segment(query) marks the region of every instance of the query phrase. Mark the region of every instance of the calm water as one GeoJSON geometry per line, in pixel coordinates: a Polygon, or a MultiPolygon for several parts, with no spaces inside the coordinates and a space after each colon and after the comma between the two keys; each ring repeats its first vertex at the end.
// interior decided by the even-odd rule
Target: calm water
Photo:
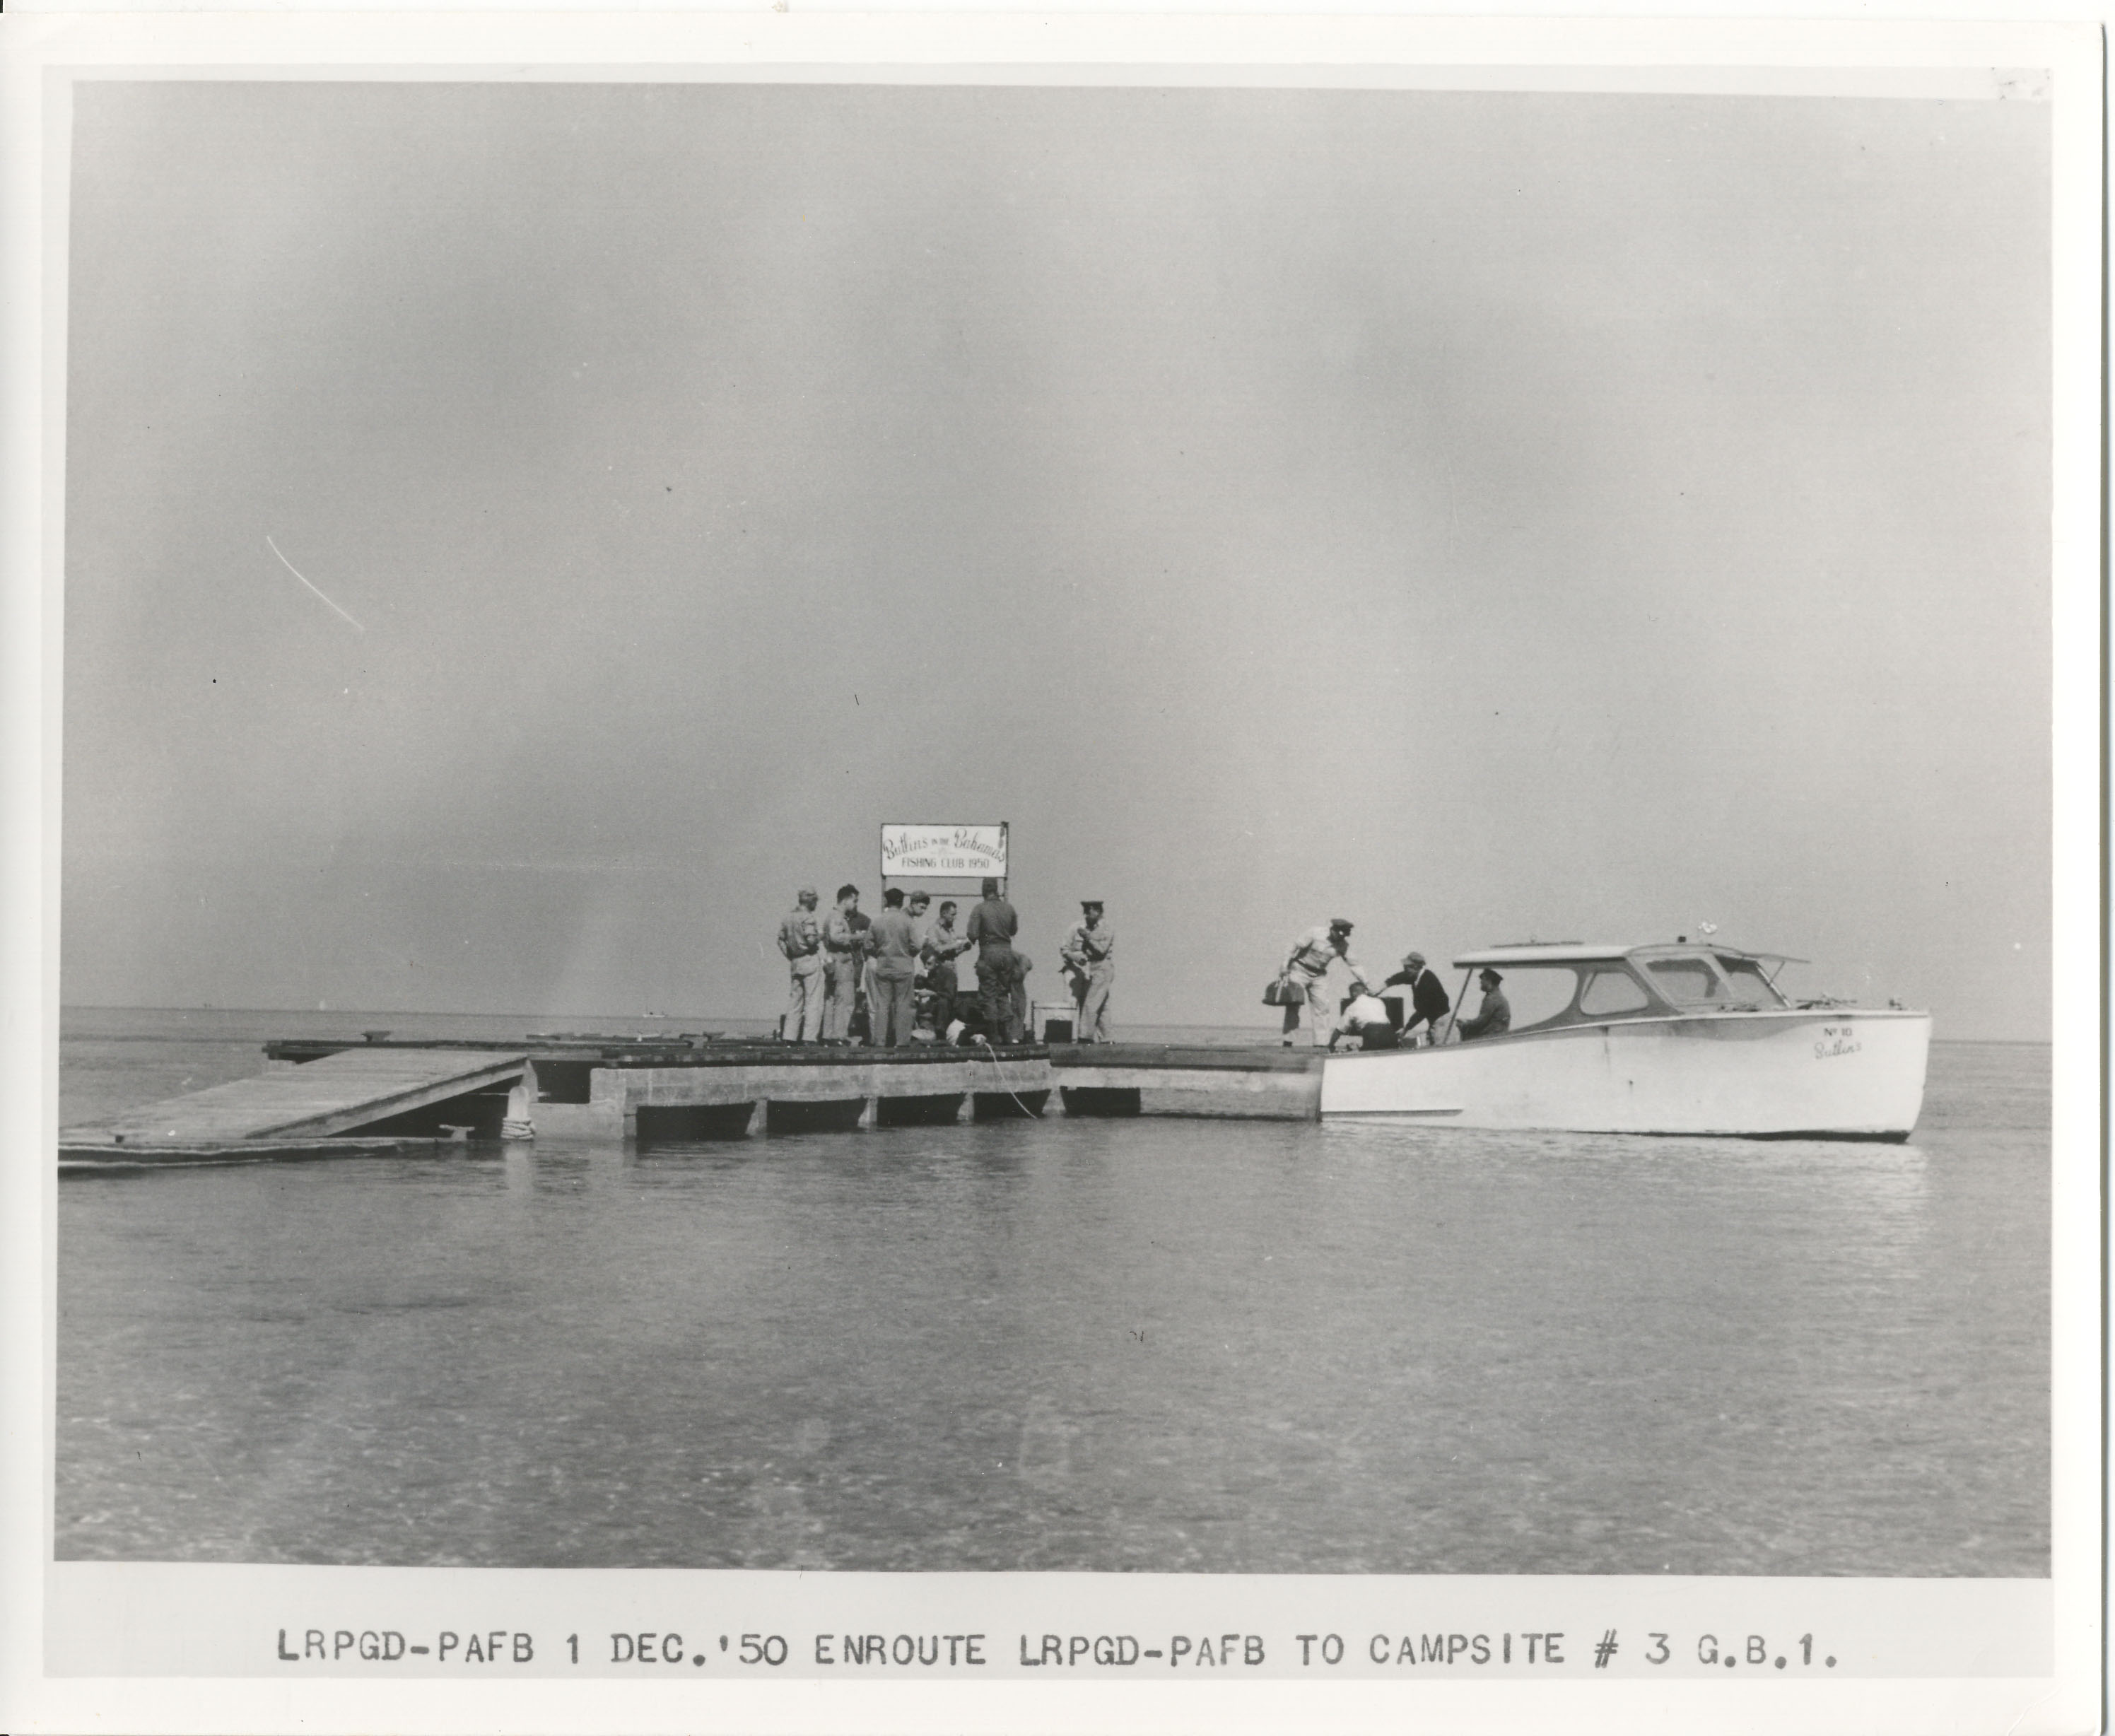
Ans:
{"type": "MultiPolygon", "coordinates": [[[[1724,1142],[1167,1120],[896,1129],[650,1151],[557,1142],[458,1156],[67,1178],[61,1184],[57,1548],[62,1559],[854,1569],[2039,1575],[2048,1570],[2048,1051],[2040,1047],[1938,1045],[1922,1126],[1909,1147],[1724,1142]]],[[[383,1015],[69,1013],[62,1043],[62,1118],[75,1120],[256,1070],[260,1038],[389,1024],[402,1035],[521,1031],[523,1023],[383,1015]]]]}

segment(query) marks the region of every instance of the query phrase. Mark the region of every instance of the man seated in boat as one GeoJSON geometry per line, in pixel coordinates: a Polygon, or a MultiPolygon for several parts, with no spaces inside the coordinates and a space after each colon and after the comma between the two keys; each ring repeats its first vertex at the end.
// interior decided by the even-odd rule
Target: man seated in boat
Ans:
{"type": "Polygon", "coordinates": [[[1480,970],[1478,982],[1484,996],[1479,1011],[1474,1016],[1458,1021],[1457,1028],[1462,1042],[1504,1034],[1510,1028],[1511,1010],[1500,987],[1503,979],[1498,971],[1488,966],[1480,970]]]}

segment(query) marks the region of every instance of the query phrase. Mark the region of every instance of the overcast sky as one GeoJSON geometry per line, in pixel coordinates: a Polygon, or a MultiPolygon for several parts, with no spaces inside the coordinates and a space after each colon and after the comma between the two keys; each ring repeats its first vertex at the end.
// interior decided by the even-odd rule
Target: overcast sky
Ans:
{"type": "Polygon", "coordinates": [[[62,995],[70,1002],[772,1017],[784,998],[774,926],[801,881],[877,894],[883,821],[1011,822],[1024,945],[1055,999],[1057,942],[1085,896],[1103,897],[1119,937],[1118,1021],[1260,1022],[1259,991],[1300,928],[1342,914],[1370,962],[1536,937],[1639,941],[1697,932],[1813,959],[1798,987],[1931,1006],[1939,1037],[2046,1037],[2050,961],[2048,109],[2032,103],[1255,90],[177,83],[77,87],[71,249],[62,995]]]}

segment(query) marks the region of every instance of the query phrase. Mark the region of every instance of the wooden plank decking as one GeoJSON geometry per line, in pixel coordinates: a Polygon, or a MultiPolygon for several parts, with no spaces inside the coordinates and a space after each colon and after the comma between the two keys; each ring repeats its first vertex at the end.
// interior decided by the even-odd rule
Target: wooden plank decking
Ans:
{"type": "Polygon", "coordinates": [[[241,1141],[321,1138],[343,1134],[456,1097],[511,1084],[523,1073],[527,1051],[432,1050],[374,1047],[353,1047],[300,1066],[263,1074],[62,1131],[62,1146],[211,1147],[241,1141]]]}

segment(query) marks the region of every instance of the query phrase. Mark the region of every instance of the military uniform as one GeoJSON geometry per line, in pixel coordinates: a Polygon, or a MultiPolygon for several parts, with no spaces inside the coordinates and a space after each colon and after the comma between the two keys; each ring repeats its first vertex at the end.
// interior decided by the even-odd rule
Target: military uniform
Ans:
{"type": "Polygon", "coordinates": [[[789,964],[791,986],[782,1034],[787,1042],[805,1042],[814,1040],[821,1033],[824,1021],[824,977],[820,920],[813,910],[798,907],[782,919],[777,943],[789,964]]]}
{"type": "Polygon", "coordinates": [[[1510,1004],[1495,983],[1483,988],[1483,998],[1477,1015],[1458,1021],[1457,1028],[1461,1040],[1465,1042],[1505,1034],[1510,1029],[1510,1004]]]}
{"type": "Polygon", "coordinates": [[[1014,1011],[1014,988],[1021,974],[1012,943],[1018,927],[1018,917],[1009,902],[996,895],[984,899],[971,912],[964,932],[966,937],[978,943],[980,950],[975,966],[986,1029],[993,1042],[1018,1042],[1021,1031],[1014,1011]]]}
{"type": "Polygon", "coordinates": [[[833,909],[823,923],[822,937],[827,975],[822,1035],[824,1041],[842,1041],[847,1039],[858,996],[860,970],[860,931],[842,909],[833,909]]]}
{"type": "Polygon", "coordinates": [[[869,1000],[870,1039],[875,1045],[893,1047],[910,1042],[913,1021],[914,987],[918,949],[913,923],[900,907],[888,907],[872,922],[866,935],[871,956],[872,987],[869,1000]]]}
{"type": "Polygon", "coordinates": [[[1106,1017],[1107,1005],[1114,976],[1113,929],[1104,919],[1090,925],[1084,919],[1069,932],[1060,954],[1074,981],[1078,1016],[1076,1039],[1083,1042],[1110,1042],[1106,1017]]]}
{"type": "MultiPolygon", "coordinates": [[[[1296,941],[1287,960],[1284,974],[1295,984],[1303,988],[1305,1004],[1310,1016],[1313,1043],[1319,1047],[1328,1046],[1334,1022],[1324,987],[1330,965],[1341,958],[1360,990],[1369,989],[1369,982],[1361,967],[1333,946],[1330,939],[1337,925],[1324,923],[1310,929],[1296,941]]],[[[1283,1042],[1290,1047],[1299,1023],[1301,1004],[1296,1002],[1285,1006],[1282,1022],[1283,1042]]]]}

